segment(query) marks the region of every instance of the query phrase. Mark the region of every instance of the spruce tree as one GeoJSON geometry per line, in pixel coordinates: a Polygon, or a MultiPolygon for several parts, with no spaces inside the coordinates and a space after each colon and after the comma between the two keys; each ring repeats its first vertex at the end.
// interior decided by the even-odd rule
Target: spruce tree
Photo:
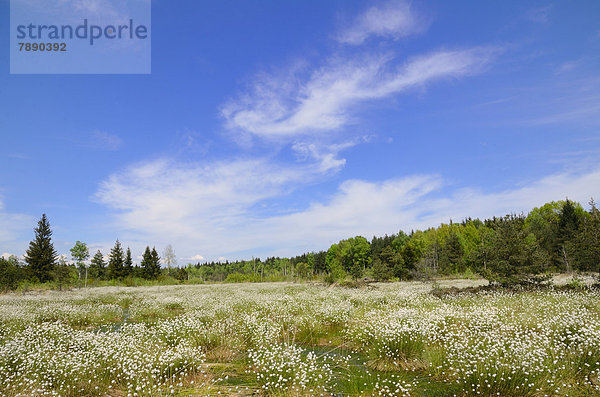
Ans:
{"type": "Polygon", "coordinates": [[[25,260],[27,262],[31,277],[40,281],[44,282],[52,280],[55,266],[58,255],[53,246],[51,239],[52,232],[46,214],[43,214],[41,219],[39,220],[38,225],[34,230],[35,234],[35,239],[30,242],[28,250],[26,251],[25,260]]]}
{"type": "Polygon", "coordinates": [[[490,280],[507,285],[526,282],[531,279],[531,275],[543,273],[549,258],[546,251],[542,249],[533,233],[528,234],[524,224],[524,217],[512,214],[501,218],[495,218],[492,222],[493,233],[491,237],[490,245],[491,249],[488,268],[490,280]]]}
{"type": "Polygon", "coordinates": [[[568,273],[574,271],[572,261],[574,248],[581,224],[581,220],[577,212],[577,209],[574,203],[567,198],[559,216],[558,229],[559,254],[562,254],[563,262],[568,273]]]}
{"type": "Polygon", "coordinates": [[[376,281],[386,281],[390,279],[392,275],[391,270],[387,263],[383,262],[378,256],[373,262],[372,269],[373,276],[376,281]]]}
{"type": "Polygon", "coordinates": [[[109,278],[113,279],[117,279],[123,276],[124,255],[121,243],[117,240],[109,255],[108,268],[108,274],[109,278]]]}
{"type": "Polygon", "coordinates": [[[600,273],[600,212],[592,198],[590,202],[591,208],[589,212],[589,216],[585,217],[580,229],[580,231],[575,240],[574,246],[576,255],[577,265],[577,269],[581,271],[592,271],[600,273]]]}
{"type": "Polygon", "coordinates": [[[147,246],[143,255],[141,265],[144,278],[149,279],[153,279],[157,278],[160,273],[160,267],[159,258],[157,253],[155,249],[150,250],[149,246],[147,246]]]}
{"type": "Polygon", "coordinates": [[[160,275],[161,269],[160,262],[160,258],[154,246],[151,253],[152,260],[152,264],[154,272],[154,277],[152,278],[156,278],[160,275]]]}
{"type": "Polygon", "coordinates": [[[103,255],[99,249],[93,258],[92,258],[89,270],[90,272],[90,276],[97,279],[101,279],[105,277],[106,270],[104,260],[103,255]]]}
{"type": "Polygon", "coordinates": [[[133,264],[131,252],[130,248],[128,246],[126,253],[126,255],[123,268],[123,277],[133,276],[133,264]]]}

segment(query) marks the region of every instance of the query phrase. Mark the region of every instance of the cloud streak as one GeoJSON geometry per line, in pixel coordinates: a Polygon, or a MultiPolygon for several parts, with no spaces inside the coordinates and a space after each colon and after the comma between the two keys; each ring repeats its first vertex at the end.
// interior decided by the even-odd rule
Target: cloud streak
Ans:
{"type": "Polygon", "coordinates": [[[336,38],[340,43],[352,45],[358,45],[362,44],[371,37],[377,37],[397,40],[397,39],[422,32],[426,29],[428,24],[412,10],[410,3],[405,1],[391,1],[379,6],[375,6],[368,9],[356,18],[351,25],[337,34],[336,38]]]}
{"type": "Polygon", "coordinates": [[[399,65],[392,55],[376,56],[366,56],[359,60],[333,59],[326,66],[313,72],[307,81],[293,84],[274,76],[264,76],[255,82],[249,94],[245,94],[225,105],[221,113],[229,128],[242,130],[264,138],[290,137],[340,129],[351,123],[353,119],[351,111],[358,105],[367,101],[380,100],[443,79],[463,77],[480,72],[501,50],[495,47],[479,47],[461,50],[442,50],[415,57],[399,65]]]}

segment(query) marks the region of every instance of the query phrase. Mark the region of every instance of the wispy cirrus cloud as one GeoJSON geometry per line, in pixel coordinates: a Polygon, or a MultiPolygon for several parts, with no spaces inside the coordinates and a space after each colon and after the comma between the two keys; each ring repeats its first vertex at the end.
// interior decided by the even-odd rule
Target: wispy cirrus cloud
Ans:
{"type": "Polygon", "coordinates": [[[361,14],[348,26],[340,31],[336,36],[337,41],[344,44],[357,45],[362,44],[371,37],[376,37],[392,39],[397,39],[421,32],[427,29],[429,23],[421,16],[414,12],[411,2],[400,0],[398,1],[389,1],[380,5],[371,7],[361,14]]]}
{"type": "Polygon", "coordinates": [[[297,141],[291,146],[300,161],[315,162],[318,170],[323,173],[339,171],[345,164],[346,160],[338,156],[343,151],[359,144],[369,142],[372,137],[368,135],[356,137],[343,142],[326,144],[322,142],[311,142],[297,141]]]}
{"type": "Polygon", "coordinates": [[[543,87],[527,93],[527,102],[519,107],[526,113],[522,121],[528,125],[554,125],[561,124],[597,126],[600,124],[600,77],[597,72],[591,73],[582,72],[573,77],[566,76],[562,79],[557,78],[543,87]]]}
{"type": "MultiPolygon", "coordinates": [[[[324,132],[343,133],[345,128],[357,122],[360,106],[369,102],[386,99],[443,79],[464,77],[481,72],[503,49],[497,46],[482,46],[458,49],[440,49],[413,55],[400,54],[394,47],[383,53],[375,51],[371,47],[365,46],[358,54],[355,50],[350,56],[343,50],[323,57],[320,62],[297,61],[277,73],[259,73],[245,90],[221,106],[221,114],[228,129],[244,137],[252,136],[285,144],[294,143],[298,136],[322,136],[324,132]]],[[[429,24],[424,17],[415,12],[411,3],[403,0],[392,0],[370,7],[333,35],[336,41],[345,45],[359,46],[371,38],[381,41],[393,40],[425,31],[429,24]]]]}
{"type": "Polygon", "coordinates": [[[278,83],[278,78],[274,76],[263,76],[254,83],[251,91],[226,104],[221,112],[229,128],[237,128],[264,138],[272,138],[311,134],[326,131],[337,130],[348,125],[353,119],[351,110],[356,106],[367,101],[383,99],[438,80],[462,77],[480,72],[502,49],[495,47],[479,47],[462,50],[442,50],[414,57],[400,65],[392,55],[376,56],[365,56],[360,59],[351,60],[338,58],[330,60],[327,65],[314,71],[306,82],[297,81],[291,88],[289,80],[278,83]]]}

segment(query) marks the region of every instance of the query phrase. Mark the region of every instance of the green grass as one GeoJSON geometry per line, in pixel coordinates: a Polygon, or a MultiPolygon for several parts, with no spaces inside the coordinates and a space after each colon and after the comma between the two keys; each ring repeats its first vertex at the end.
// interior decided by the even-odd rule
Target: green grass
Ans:
{"type": "Polygon", "coordinates": [[[147,395],[244,395],[301,396],[310,395],[355,396],[364,395],[459,396],[585,396],[600,395],[600,294],[594,290],[515,292],[496,291],[440,297],[430,296],[422,283],[381,284],[376,288],[328,288],[320,285],[247,283],[239,285],[153,286],[132,289],[115,286],[58,292],[46,290],[0,296],[0,396],[61,394],[75,396],[143,394],[147,395]]]}

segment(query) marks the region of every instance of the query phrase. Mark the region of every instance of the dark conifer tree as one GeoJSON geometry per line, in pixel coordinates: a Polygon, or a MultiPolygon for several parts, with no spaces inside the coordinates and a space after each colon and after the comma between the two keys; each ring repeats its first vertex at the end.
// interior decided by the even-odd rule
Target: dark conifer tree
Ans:
{"type": "Polygon", "coordinates": [[[154,277],[152,278],[156,278],[160,275],[161,269],[160,262],[160,258],[154,246],[151,253],[151,254],[153,270],[154,272],[154,277]]]}
{"type": "Polygon", "coordinates": [[[462,260],[464,252],[463,247],[459,238],[458,234],[452,231],[446,240],[444,245],[442,246],[442,250],[441,254],[442,258],[442,263],[445,264],[449,273],[458,273],[463,270],[462,267],[462,260]]]}
{"type": "Polygon", "coordinates": [[[130,248],[128,247],[126,252],[126,256],[124,261],[123,272],[123,277],[125,277],[132,276],[134,271],[132,257],[130,248]]]}
{"type": "Polygon", "coordinates": [[[114,279],[122,278],[123,274],[124,256],[123,249],[118,239],[113,247],[109,256],[108,267],[108,274],[109,278],[114,279]]]}
{"type": "Polygon", "coordinates": [[[584,271],[592,271],[600,273],[600,211],[596,206],[595,202],[591,199],[590,204],[591,208],[588,215],[584,220],[581,226],[580,231],[576,237],[574,246],[575,250],[575,257],[577,261],[577,270],[584,271]]]}
{"type": "Polygon", "coordinates": [[[582,221],[576,211],[576,207],[573,202],[568,199],[567,198],[559,215],[558,230],[559,255],[562,259],[566,270],[570,273],[573,269],[573,251],[576,244],[575,238],[578,236],[579,231],[582,221]]]}
{"type": "Polygon", "coordinates": [[[96,279],[103,279],[106,274],[106,269],[104,260],[103,255],[99,249],[94,256],[91,261],[90,268],[89,267],[90,276],[96,279]]]}
{"type": "Polygon", "coordinates": [[[44,282],[52,280],[55,266],[58,255],[53,246],[51,239],[52,232],[46,214],[43,214],[38,223],[38,226],[34,229],[35,233],[35,239],[31,241],[25,257],[31,277],[40,281],[44,282]]]}
{"type": "Polygon", "coordinates": [[[143,277],[147,279],[151,279],[152,277],[152,257],[151,252],[149,246],[147,246],[142,257],[141,266],[143,277]]]}
{"type": "Polygon", "coordinates": [[[145,250],[141,264],[143,274],[146,279],[154,279],[158,277],[160,273],[160,259],[155,249],[150,250],[148,245],[145,250]]]}
{"type": "Polygon", "coordinates": [[[19,266],[19,262],[16,256],[10,256],[7,260],[0,255],[0,292],[11,290],[17,288],[18,283],[21,279],[26,278],[24,272],[21,266],[19,266]]]}
{"type": "Polygon", "coordinates": [[[501,218],[495,218],[493,225],[494,232],[490,241],[491,249],[488,269],[491,273],[492,280],[507,284],[526,280],[529,275],[538,274],[544,271],[544,265],[548,263],[548,255],[539,245],[535,236],[531,232],[529,235],[524,227],[524,217],[512,214],[501,218]]]}

